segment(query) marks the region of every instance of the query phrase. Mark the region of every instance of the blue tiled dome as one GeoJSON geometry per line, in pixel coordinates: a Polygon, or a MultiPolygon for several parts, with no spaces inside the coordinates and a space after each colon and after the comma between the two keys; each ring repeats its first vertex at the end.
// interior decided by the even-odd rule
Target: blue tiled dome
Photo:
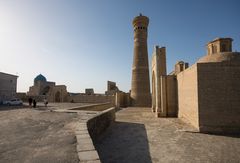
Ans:
{"type": "Polygon", "coordinates": [[[35,83],[38,81],[42,81],[46,82],[48,80],[41,74],[39,74],[39,75],[35,77],[34,82],[35,83]]]}

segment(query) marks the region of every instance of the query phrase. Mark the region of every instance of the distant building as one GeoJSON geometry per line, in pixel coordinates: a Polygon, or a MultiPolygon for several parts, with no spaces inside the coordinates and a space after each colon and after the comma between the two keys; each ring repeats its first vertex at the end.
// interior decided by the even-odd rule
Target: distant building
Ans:
{"type": "Polygon", "coordinates": [[[115,93],[119,91],[118,87],[117,87],[115,82],[109,81],[107,81],[107,91],[105,91],[105,94],[108,95],[114,95],[117,94],[115,93]]]}
{"type": "Polygon", "coordinates": [[[17,84],[17,80],[18,76],[14,75],[1,72],[0,73],[0,104],[2,101],[9,100],[14,97],[15,97],[16,93],[17,84]]]}
{"type": "Polygon", "coordinates": [[[92,88],[86,88],[85,90],[85,94],[88,95],[94,95],[94,89],[92,88]]]}
{"type": "Polygon", "coordinates": [[[67,101],[67,99],[68,93],[65,85],[56,85],[55,82],[51,82],[47,81],[47,79],[41,74],[39,74],[34,80],[34,85],[29,88],[29,92],[27,94],[28,96],[32,96],[38,98],[38,99],[42,99],[46,97],[50,102],[63,102],[67,101]]]}
{"type": "Polygon", "coordinates": [[[68,101],[71,102],[88,103],[104,103],[109,102],[113,104],[115,104],[115,98],[116,92],[118,92],[119,91],[117,86],[115,82],[108,81],[107,84],[107,91],[105,91],[105,94],[97,93],[95,93],[93,88],[87,88],[85,89],[85,93],[69,93],[68,101]]]}

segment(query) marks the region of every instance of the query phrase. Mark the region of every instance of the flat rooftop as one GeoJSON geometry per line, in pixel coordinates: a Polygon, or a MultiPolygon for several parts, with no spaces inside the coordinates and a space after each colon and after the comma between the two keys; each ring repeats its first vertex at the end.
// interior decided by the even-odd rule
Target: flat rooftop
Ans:
{"type": "Polygon", "coordinates": [[[123,109],[116,113],[116,123],[109,128],[96,142],[96,148],[102,162],[127,163],[131,163],[135,162],[140,163],[159,163],[176,162],[180,163],[193,162],[193,163],[200,162],[239,162],[240,158],[240,135],[213,135],[197,133],[194,128],[187,124],[176,118],[155,118],[150,108],[130,108],[132,107],[123,109]]]}

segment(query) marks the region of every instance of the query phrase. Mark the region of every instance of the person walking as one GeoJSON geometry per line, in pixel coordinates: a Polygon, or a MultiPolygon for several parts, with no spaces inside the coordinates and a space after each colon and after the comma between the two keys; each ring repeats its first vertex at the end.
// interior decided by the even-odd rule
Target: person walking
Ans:
{"type": "Polygon", "coordinates": [[[37,103],[35,99],[33,101],[33,107],[36,108],[36,105],[37,103]]]}
{"type": "Polygon", "coordinates": [[[33,98],[32,100],[31,96],[28,100],[29,104],[29,107],[32,107],[33,98]]]}

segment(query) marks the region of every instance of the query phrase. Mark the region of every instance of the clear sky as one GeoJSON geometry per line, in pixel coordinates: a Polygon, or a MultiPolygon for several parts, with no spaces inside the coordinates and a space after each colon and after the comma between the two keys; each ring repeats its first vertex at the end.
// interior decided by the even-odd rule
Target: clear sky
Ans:
{"type": "Polygon", "coordinates": [[[169,73],[172,70],[174,65],[179,59],[193,64],[198,59],[206,53],[205,46],[207,42],[212,40],[217,37],[231,37],[234,39],[233,46],[233,50],[240,50],[240,0],[0,0],[0,71],[19,75],[18,82],[18,92],[28,91],[29,86],[33,85],[33,81],[34,77],[41,73],[50,81],[54,81],[58,84],[65,84],[69,92],[84,92],[85,88],[94,88],[95,92],[103,93],[106,89],[107,80],[115,81],[121,90],[128,91],[131,86],[131,69],[133,57],[133,34],[132,21],[140,12],[150,18],[148,41],[149,62],[151,58],[154,45],[166,46],[167,50],[167,68],[169,73]]]}

